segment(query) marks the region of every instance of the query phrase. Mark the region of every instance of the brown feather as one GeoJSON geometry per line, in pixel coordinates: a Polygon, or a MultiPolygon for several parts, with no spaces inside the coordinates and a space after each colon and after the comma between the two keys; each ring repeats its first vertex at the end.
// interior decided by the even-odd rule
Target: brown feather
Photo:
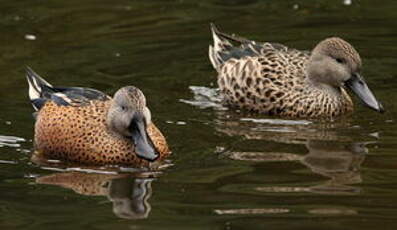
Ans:
{"type": "MultiPolygon", "coordinates": [[[[140,158],[135,153],[135,148],[131,139],[116,134],[108,129],[106,125],[106,115],[110,106],[111,100],[106,101],[91,101],[90,105],[77,107],[69,106],[59,106],[50,101],[43,106],[38,113],[37,120],[35,126],[35,148],[45,157],[51,159],[55,159],[89,165],[125,165],[137,167],[140,166],[149,166],[150,162],[140,158]]],[[[153,123],[150,123],[147,128],[148,134],[160,155],[158,161],[162,160],[170,154],[165,138],[153,123]]]]}

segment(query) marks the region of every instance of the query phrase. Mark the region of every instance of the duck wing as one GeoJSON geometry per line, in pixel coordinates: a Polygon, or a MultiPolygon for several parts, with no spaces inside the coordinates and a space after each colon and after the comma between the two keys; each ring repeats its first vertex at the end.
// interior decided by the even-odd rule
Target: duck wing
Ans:
{"type": "Polygon", "coordinates": [[[269,52],[290,52],[293,50],[281,44],[277,43],[266,42],[262,43],[246,39],[246,38],[235,35],[230,35],[219,31],[217,27],[211,22],[211,30],[214,42],[214,44],[209,46],[209,57],[212,64],[215,69],[219,70],[224,63],[231,59],[240,59],[246,57],[255,57],[264,55],[269,52]]]}
{"type": "Polygon", "coordinates": [[[36,73],[29,67],[26,67],[26,76],[29,86],[29,95],[32,105],[36,111],[40,110],[40,109],[46,102],[50,100],[61,106],[82,106],[88,104],[92,100],[101,100],[103,101],[111,99],[111,97],[104,93],[95,89],[79,87],[54,87],[36,73]]]}

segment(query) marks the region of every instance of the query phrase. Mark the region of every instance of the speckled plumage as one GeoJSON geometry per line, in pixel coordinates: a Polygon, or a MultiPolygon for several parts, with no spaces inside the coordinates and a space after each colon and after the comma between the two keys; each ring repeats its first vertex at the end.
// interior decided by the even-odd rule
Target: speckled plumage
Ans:
{"type": "MultiPolygon", "coordinates": [[[[88,106],[60,106],[52,102],[47,102],[39,111],[35,125],[35,146],[44,157],[48,158],[80,163],[90,165],[118,165],[149,166],[150,162],[144,159],[139,158],[135,153],[135,146],[129,138],[118,135],[108,129],[106,123],[106,115],[110,105],[111,101],[92,101],[88,106]]],[[[159,161],[168,156],[170,152],[165,139],[162,134],[152,122],[147,129],[148,134],[160,154],[159,161]]]]}
{"type": "Polygon", "coordinates": [[[150,111],[146,106],[146,100],[143,94],[138,88],[131,86],[124,87],[117,91],[113,99],[101,92],[86,88],[57,88],[53,87],[28,68],[28,79],[30,90],[30,96],[33,106],[37,109],[34,140],[36,151],[41,157],[88,165],[125,165],[135,167],[145,167],[153,165],[152,162],[160,162],[171,153],[163,135],[151,121],[150,111]],[[146,151],[151,151],[153,147],[152,156],[145,157],[146,151]],[[141,144],[138,151],[137,143],[141,144]]]}
{"type": "MultiPolygon", "coordinates": [[[[215,45],[209,47],[209,56],[212,64],[218,73],[218,84],[225,103],[233,107],[266,114],[300,118],[330,118],[353,112],[353,103],[342,84],[334,81],[333,77],[340,73],[338,69],[329,73],[322,72],[328,69],[310,63],[316,63],[318,55],[331,56],[338,62],[345,63],[347,70],[360,72],[361,66],[361,60],[356,50],[347,42],[339,38],[329,38],[318,44],[312,53],[289,48],[281,44],[265,42],[259,43],[235,36],[224,34],[213,25],[211,27],[215,45]],[[314,75],[319,72],[324,76],[331,76],[316,80],[316,76],[308,76],[308,70],[314,75]],[[239,44],[234,47],[233,43],[239,44]],[[317,57],[311,53],[318,54],[317,57]]],[[[324,65],[334,64],[327,60],[324,65]]]]}

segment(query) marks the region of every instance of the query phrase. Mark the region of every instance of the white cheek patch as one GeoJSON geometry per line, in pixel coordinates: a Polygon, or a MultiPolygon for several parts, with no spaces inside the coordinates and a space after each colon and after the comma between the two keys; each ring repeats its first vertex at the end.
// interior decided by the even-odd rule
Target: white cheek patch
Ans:
{"type": "Polygon", "coordinates": [[[143,114],[145,118],[147,126],[148,125],[151,123],[151,113],[148,107],[145,107],[143,111],[143,114]]]}

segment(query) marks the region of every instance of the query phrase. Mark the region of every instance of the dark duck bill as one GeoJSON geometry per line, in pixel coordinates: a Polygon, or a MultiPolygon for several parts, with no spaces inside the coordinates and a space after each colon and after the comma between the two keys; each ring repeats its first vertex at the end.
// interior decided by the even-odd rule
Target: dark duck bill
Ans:
{"type": "Polygon", "coordinates": [[[363,77],[358,74],[353,74],[351,78],[345,82],[345,86],[349,89],[362,101],[364,105],[376,111],[381,113],[385,112],[385,111],[382,105],[375,97],[371,91],[368,87],[363,77]]]}

